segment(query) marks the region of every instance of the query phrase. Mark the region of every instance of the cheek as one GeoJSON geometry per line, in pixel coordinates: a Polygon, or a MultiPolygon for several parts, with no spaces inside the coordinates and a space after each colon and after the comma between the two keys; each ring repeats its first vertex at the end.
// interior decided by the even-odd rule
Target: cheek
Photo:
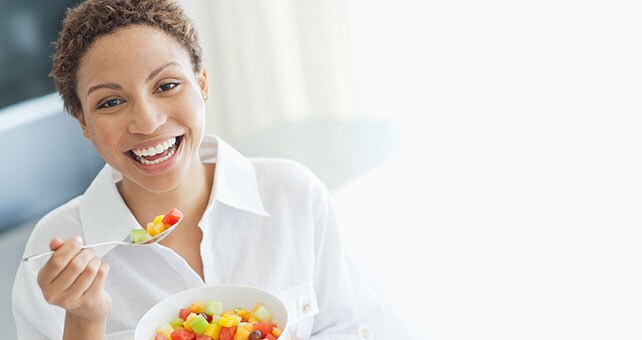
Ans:
{"type": "Polygon", "coordinates": [[[109,149],[117,140],[115,131],[116,129],[109,122],[98,120],[87,120],[87,130],[89,137],[96,149],[100,151],[102,150],[109,149]]]}
{"type": "Polygon", "coordinates": [[[178,119],[184,124],[190,126],[194,129],[202,129],[205,113],[205,107],[198,96],[190,96],[182,101],[180,107],[182,108],[182,112],[179,113],[178,119]]]}

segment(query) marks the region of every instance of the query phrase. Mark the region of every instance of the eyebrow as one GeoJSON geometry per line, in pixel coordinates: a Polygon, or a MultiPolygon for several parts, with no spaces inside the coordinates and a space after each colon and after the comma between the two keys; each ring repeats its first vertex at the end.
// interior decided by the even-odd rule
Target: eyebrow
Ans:
{"type": "MultiPolygon", "coordinates": [[[[119,85],[114,83],[105,83],[101,84],[98,84],[93,86],[89,88],[87,92],[87,97],[92,92],[99,89],[104,88],[116,90],[120,90],[123,88],[119,85]]],[[[163,69],[171,65],[180,66],[180,64],[174,61],[173,61],[159,67],[152,71],[146,79],[145,81],[148,82],[153,78],[159,74],[163,69]]]]}
{"type": "Polygon", "coordinates": [[[104,88],[118,90],[122,89],[123,88],[119,85],[114,83],[103,83],[105,84],[101,84],[95,85],[89,88],[87,92],[87,96],[89,96],[90,93],[98,89],[104,88]]]}
{"type": "Polygon", "coordinates": [[[148,82],[157,75],[165,68],[171,65],[180,66],[180,64],[174,61],[173,61],[159,67],[152,71],[146,79],[146,82],[148,82]]]}

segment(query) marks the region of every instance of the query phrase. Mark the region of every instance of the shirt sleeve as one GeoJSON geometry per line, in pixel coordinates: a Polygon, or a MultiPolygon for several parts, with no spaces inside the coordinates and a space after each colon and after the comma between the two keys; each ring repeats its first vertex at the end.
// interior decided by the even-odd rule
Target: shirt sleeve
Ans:
{"type": "Polygon", "coordinates": [[[311,338],[315,340],[330,339],[361,339],[366,340],[386,338],[386,333],[384,319],[384,304],[375,284],[371,280],[371,274],[367,267],[359,263],[359,259],[351,254],[346,243],[342,240],[330,197],[325,186],[321,185],[321,201],[317,215],[318,224],[315,233],[316,266],[315,273],[315,287],[320,313],[316,315],[311,338]]]}
{"type": "Polygon", "coordinates": [[[37,282],[36,275],[28,264],[23,262],[19,265],[12,292],[12,309],[16,327],[18,340],[30,340],[61,339],[64,320],[64,311],[60,308],[51,305],[47,303],[37,282]]]}

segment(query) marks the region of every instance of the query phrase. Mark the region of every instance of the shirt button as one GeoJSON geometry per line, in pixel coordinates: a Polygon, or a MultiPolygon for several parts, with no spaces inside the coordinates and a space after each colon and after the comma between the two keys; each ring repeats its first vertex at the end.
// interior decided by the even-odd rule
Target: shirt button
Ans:
{"type": "Polygon", "coordinates": [[[303,313],[308,313],[310,309],[310,304],[306,302],[307,303],[303,303],[302,308],[303,313]]]}
{"type": "Polygon", "coordinates": [[[370,337],[370,332],[368,328],[362,328],[360,332],[361,337],[364,339],[369,339],[370,337]]]}

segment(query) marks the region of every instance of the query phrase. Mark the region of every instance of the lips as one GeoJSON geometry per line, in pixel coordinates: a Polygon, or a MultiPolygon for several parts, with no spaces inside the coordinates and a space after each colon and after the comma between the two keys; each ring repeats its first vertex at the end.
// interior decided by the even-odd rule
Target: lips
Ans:
{"type": "Polygon", "coordinates": [[[183,135],[175,137],[171,137],[152,146],[145,148],[138,148],[129,150],[127,153],[132,159],[143,165],[155,165],[166,161],[172,157],[180,145],[183,135]]]}

